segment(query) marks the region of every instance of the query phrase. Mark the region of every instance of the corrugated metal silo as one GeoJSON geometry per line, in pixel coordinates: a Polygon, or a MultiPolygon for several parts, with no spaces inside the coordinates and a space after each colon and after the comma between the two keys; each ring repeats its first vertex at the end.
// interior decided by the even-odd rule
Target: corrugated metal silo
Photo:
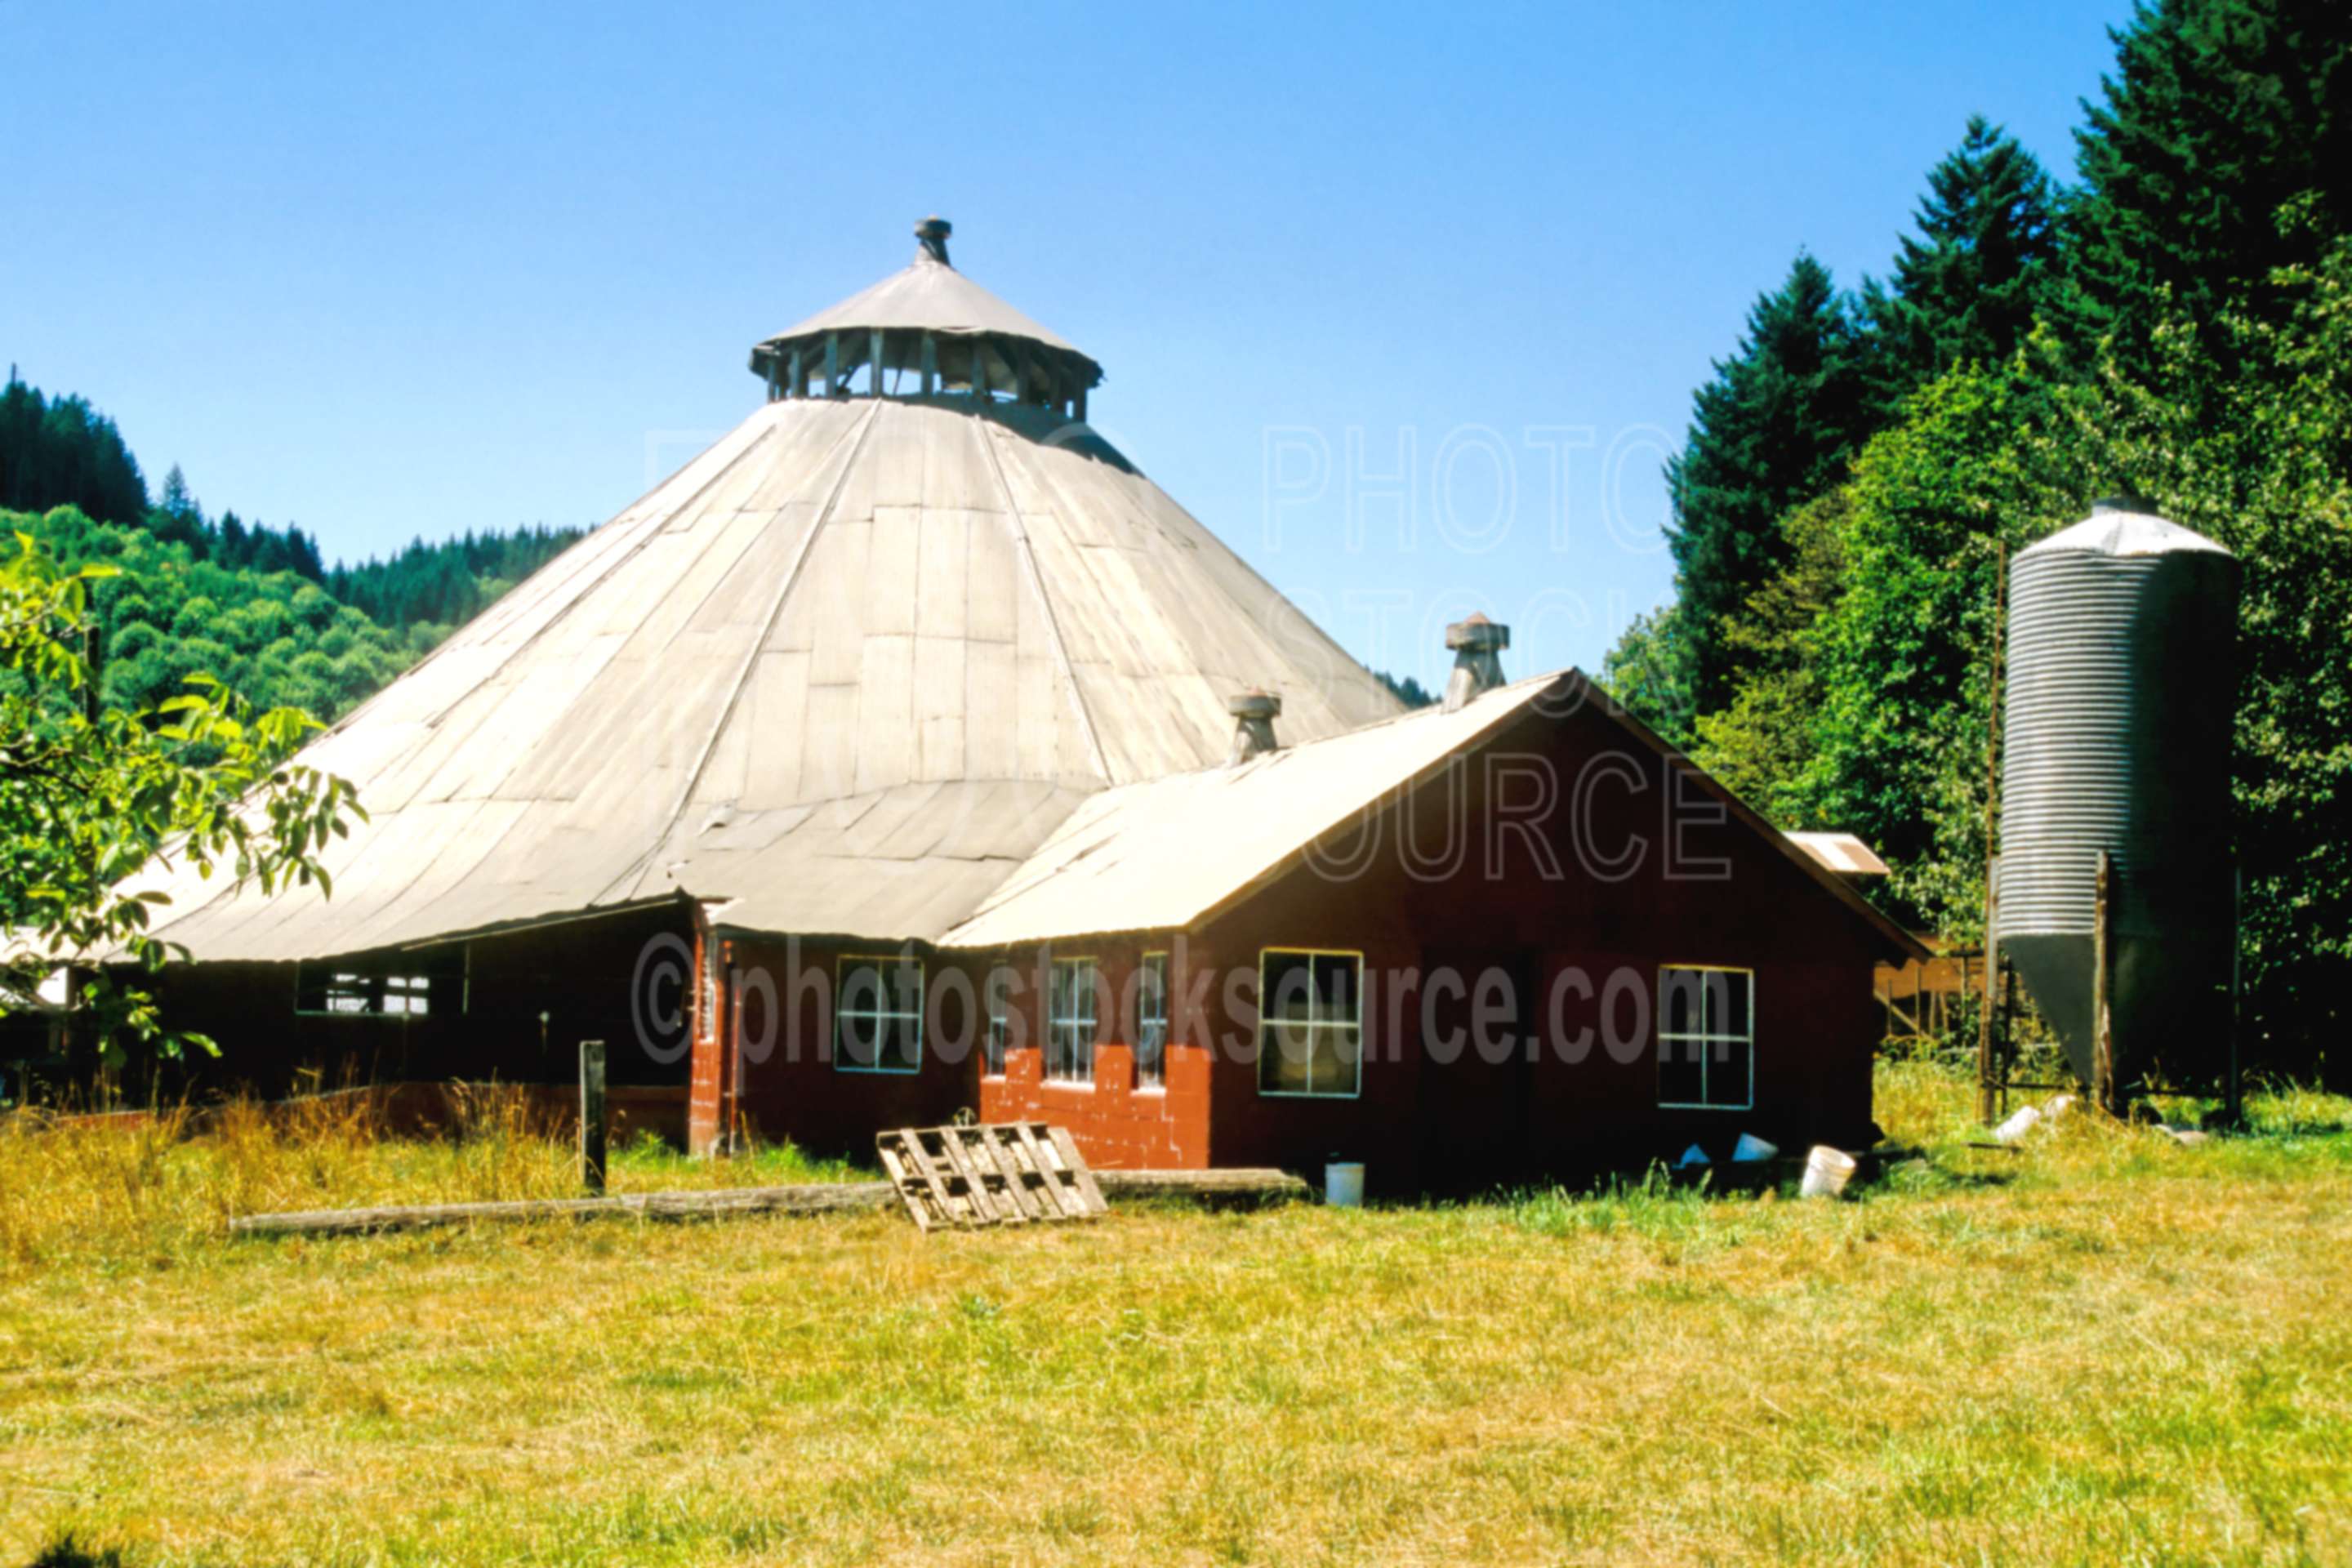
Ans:
{"type": "Polygon", "coordinates": [[[2239,563],[2225,549],[2129,501],[2101,501],[2089,518],[2018,553],[2011,569],[1997,927],[2000,945],[2061,1036],[2077,1075],[2093,1079],[2094,911],[2097,852],[2110,853],[2109,996],[2116,1084],[2205,1082],[2227,1062],[2229,984],[2234,930],[2229,825],[2239,563]]]}

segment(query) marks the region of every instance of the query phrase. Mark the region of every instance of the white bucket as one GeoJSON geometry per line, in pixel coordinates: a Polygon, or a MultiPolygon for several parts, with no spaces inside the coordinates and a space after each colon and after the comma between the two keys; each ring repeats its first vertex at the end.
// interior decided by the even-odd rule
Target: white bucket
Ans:
{"type": "Polygon", "coordinates": [[[1842,1152],[1825,1145],[1816,1145],[1810,1150],[1799,1195],[1805,1197],[1840,1196],[1858,1167],[1854,1159],[1842,1152]]]}
{"type": "Polygon", "coordinates": [[[1365,1166],[1360,1162],[1333,1162],[1326,1164],[1326,1203],[1334,1207],[1360,1207],[1363,1200],[1365,1166]]]}
{"type": "Polygon", "coordinates": [[[1779,1154],[1778,1145],[1749,1133],[1743,1133],[1735,1147],[1732,1157],[1734,1163],[1751,1163],[1768,1160],[1779,1154]]]}
{"type": "Polygon", "coordinates": [[[2061,1094],[2041,1107],[2022,1107],[1992,1131],[1993,1141],[2005,1146],[2018,1144],[2036,1126],[2051,1123],[2068,1113],[2074,1102],[2073,1095],[2061,1094]]]}

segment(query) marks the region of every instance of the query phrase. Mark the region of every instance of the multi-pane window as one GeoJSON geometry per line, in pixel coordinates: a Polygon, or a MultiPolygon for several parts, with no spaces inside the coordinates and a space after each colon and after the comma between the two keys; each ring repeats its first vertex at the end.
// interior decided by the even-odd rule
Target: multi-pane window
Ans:
{"type": "Polygon", "coordinates": [[[387,1014],[415,1016],[424,1016],[429,1012],[431,981],[426,975],[385,975],[383,984],[382,1010],[387,1014]]]}
{"type": "Polygon", "coordinates": [[[1265,1094],[1350,1097],[1360,1092],[1361,1058],[1361,959],[1360,954],[1269,949],[1262,953],[1259,1047],[1259,1088],[1265,1094]]]}
{"type": "Polygon", "coordinates": [[[1659,973],[1659,1104],[1666,1108],[1748,1110],[1753,1107],[1753,973],[1748,970],[1669,966],[1659,973]]]}
{"type": "Polygon", "coordinates": [[[839,1071],[910,1073],[919,1070],[921,1048],[923,971],[920,962],[906,956],[845,956],[838,963],[835,1006],[835,1068],[839,1071]]]}
{"type": "Polygon", "coordinates": [[[1055,959],[1049,984],[1047,1034],[1045,1044],[1044,1076],[1047,1081],[1092,1084],[1097,1015],[1097,972],[1094,959],[1055,959]]]}
{"type": "Polygon", "coordinates": [[[360,1015],[380,1012],[374,981],[371,977],[354,973],[338,972],[329,975],[323,993],[323,1004],[318,1010],[331,1014],[360,1015]]]}
{"type": "Polygon", "coordinates": [[[1139,974],[1134,1059],[1137,1089],[1161,1089],[1165,1082],[1165,1051],[1169,1028],[1169,958],[1166,952],[1150,952],[1143,955],[1139,974]]]}
{"type": "Polygon", "coordinates": [[[1006,993],[1010,977],[1003,969],[992,969],[986,980],[986,1016],[982,1045],[982,1070],[985,1077],[999,1078],[1004,1076],[1010,1033],[1010,1003],[1006,993]]]}
{"type": "Polygon", "coordinates": [[[395,974],[317,970],[306,965],[298,968],[296,1012],[349,1016],[422,1016],[430,1014],[435,977],[425,974],[395,974]]]}

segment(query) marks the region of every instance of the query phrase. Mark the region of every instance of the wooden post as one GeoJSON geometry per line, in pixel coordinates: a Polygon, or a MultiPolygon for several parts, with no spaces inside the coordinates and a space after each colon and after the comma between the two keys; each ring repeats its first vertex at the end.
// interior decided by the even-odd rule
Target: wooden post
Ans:
{"type": "Polygon", "coordinates": [[[927,330],[921,336],[920,384],[922,395],[932,396],[937,391],[938,374],[937,343],[933,334],[927,330]]]}
{"type": "Polygon", "coordinates": [[[824,370],[825,395],[829,399],[839,395],[839,344],[837,332],[827,332],[825,340],[824,370]]]}
{"type": "Polygon", "coordinates": [[[800,398],[805,395],[805,384],[802,350],[795,346],[790,353],[788,379],[785,395],[789,398],[800,398]]]}
{"type": "Polygon", "coordinates": [[[1985,810],[1985,877],[1983,904],[1983,991],[1979,1028],[1978,1057],[1980,1120],[1989,1126],[1995,1122],[1999,1072],[1993,1032],[1994,990],[2000,980],[1996,928],[1998,911],[1997,848],[1999,775],[2006,601],[2006,542],[1997,550],[1996,589],[1988,696],[1987,797],[1985,810]]]}
{"type": "Polygon", "coordinates": [[[2225,1121],[2233,1130],[2243,1125],[2242,1085],[2241,1055],[2242,969],[2242,938],[2240,923],[2242,916],[2242,867],[2233,867],[2232,952],[2229,1053],[2225,1088],[2225,1121]]]}
{"type": "Polygon", "coordinates": [[[1999,1019],[1994,1046],[1999,1102],[1996,1114],[2005,1120],[2010,1110],[2009,1065],[2013,1058],[2013,1015],[2016,989],[2013,965],[2004,959],[1998,973],[1999,1019]]]}
{"type": "Polygon", "coordinates": [[[879,397],[885,395],[884,378],[886,352],[885,334],[882,329],[876,328],[870,333],[870,395],[879,397]]]}
{"type": "Polygon", "coordinates": [[[2113,1115],[2116,1112],[2110,1021],[2109,931],[2111,861],[2108,850],[2098,851],[2095,874],[2093,945],[2093,1026],[2094,1031],[2093,1096],[2096,1106],[2113,1115]]]}
{"type": "Polygon", "coordinates": [[[986,346],[984,339],[975,336],[970,340],[971,363],[969,394],[975,402],[985,401],[987,397],[988,375],[986,365],[986,346]]]}
{"type": "Polygon", "coordinates": [[[607,1144],[606,1105],[606,1049],[603,1040],[583,1040],[580,1045],[580,1074],[581,1105],[579,1142],[582,1185],[593,1196],[604,1193],[607,1144]]]}

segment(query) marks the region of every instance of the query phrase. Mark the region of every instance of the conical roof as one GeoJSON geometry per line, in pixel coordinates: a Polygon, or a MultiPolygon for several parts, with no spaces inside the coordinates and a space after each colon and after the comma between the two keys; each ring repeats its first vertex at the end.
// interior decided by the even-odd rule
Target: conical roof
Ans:
{"type": "Polygon", "coordinates": [[[1286,741],[1326,737],[1400,710],[1386,689],[1094,432],[1044,408],[957,398],[779,399],[503,598],[310,747],[303,761],[353,780],[369,817],[329,855],[335,896],[228,894],[185,876],[162,879],[174,900],[161,933],[204,960],[279,960],[350,953],[656,899],[740,900],[755,929],[925,941],[950,930],[1091,792],[1221,762],[1231,740],[1230,695],[1255,687],[1281,694],[1286,741]]]}
{"type": "Polygon", "coordinates": [[[920,256],[909,266],[766,341],[772,343],[836,330],[868,328],[913,328],[953,335],[994,331],[1077,353],[1076,347],[947,264],[920,256]]]}

